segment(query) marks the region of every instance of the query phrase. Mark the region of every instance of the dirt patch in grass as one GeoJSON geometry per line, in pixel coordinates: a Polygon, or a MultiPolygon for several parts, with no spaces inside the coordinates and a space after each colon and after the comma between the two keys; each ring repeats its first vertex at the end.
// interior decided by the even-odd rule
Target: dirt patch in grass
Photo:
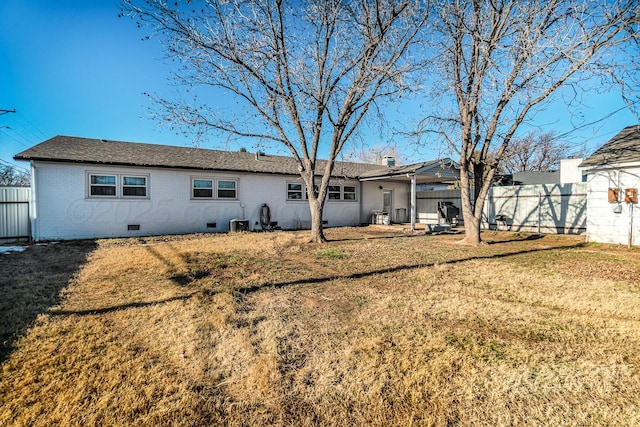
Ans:
{"type": "MultiPolygon", "coordinates": [[[[640,287],[637,280],[640,264],[634,250],[585,244],[580,237],[485,233],[488,244],[476,249],[455,244],[459,236],[431,236],[378,227],[327,229],[328,244],[308,244],[306,232],[189,236],[109,240],[78,247],[76,261],[57,280],[54,296],[36,309],[2,364],[0,383],[0,425],[385,425],[638,425],[640,421],[640,287]]],[[[46,261],[30,249],[19,256],[32,256],[35,263],[52,266],[61,263],[63,252],[48,252],[46,261]]],[[[10,262],[0,264],[6,277],[10,262]]]]}
{"type": "Polygon", "coordinates": [[[0,255],[0,291],[2,295],[0,299],[0,361],[4,360],[10,353],[15,340],[20,337],[35,320],[37,316],[60,301],[61,293],[68,285],[86,261],[88,255],[97,247],[93,241],[76,241],[74,242],[42,244],[29,246],[26,251],[0,255]]]}

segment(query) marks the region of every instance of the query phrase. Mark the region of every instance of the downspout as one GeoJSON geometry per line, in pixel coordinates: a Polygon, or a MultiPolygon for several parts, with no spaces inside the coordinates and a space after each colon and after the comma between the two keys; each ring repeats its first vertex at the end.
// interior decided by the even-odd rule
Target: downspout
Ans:
{"type": "MultiPolygon", "coordinates": [[[[629,217],[628,232],[628,247],[632,249],[633,243],[633,203],[626,203],[629,205],[628,212],[629,217]]],[[[617,176],[618,174],[618,183],[617,188],[622,196],[621,179],[621,174],[627,171],[619,170],[617,176]]]]}
{"type": "Polygon", "coordinates": [[[30,167],[31,183],[30,187],[31,191],[29,205],[29,229],[30,239],[35,241],[39,241],[40,235],[39,230],[38,217],[37,194],[37,183],[36,166],[33,160],[30,163],[30,167]]]}
{"type": "Polygon", "coordinates": [[[628,239],[628,248],[632,248],[633,244],[633,215],[634,211],[633,207],[634,203],[628,203],[629,207],[629,218],[628,239]]]}
{"type": "Polygon", "coordinates": [[[363,221],[363,181],[360,180],[359,183],[359,199],[358,197],[359,203],[359,223],[361,224],[367,221],[363,221]]]}
{"type": "Polygon", "coordinates": [[[411,212],[412,210],[411,217],[411,231],[415,231],[416,227],[417,217],[417,195],[416,186],[417,180],[415,172],[412,177],[411,188],[412,195],[411,196],[411,212]]]}

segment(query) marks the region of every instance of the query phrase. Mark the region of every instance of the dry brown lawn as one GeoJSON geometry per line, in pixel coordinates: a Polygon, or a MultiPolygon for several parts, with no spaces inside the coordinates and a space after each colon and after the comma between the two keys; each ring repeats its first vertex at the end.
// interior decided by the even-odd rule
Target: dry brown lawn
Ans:
{"type": "Polygon", "coordinates": [[[298,426],[353,425],[392,426],[532,426],[640,426],[640,251],[611,246],[584,244],[580,237],[536,236],[489,232],[483,236],[490,244],[477,248],[458,246],[459,236],[429,236],[383,227],[328,229],[329,244],[306,244],[307,232],[185,236],[75,242],[38,246],[0,258],[2,305],[1,320],[0,425],[41,426],[61,425],[298,426]]]}

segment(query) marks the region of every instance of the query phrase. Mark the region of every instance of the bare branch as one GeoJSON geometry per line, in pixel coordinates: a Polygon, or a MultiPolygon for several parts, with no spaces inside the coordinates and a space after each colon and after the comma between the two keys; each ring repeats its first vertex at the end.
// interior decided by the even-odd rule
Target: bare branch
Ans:
{"type": "Polygon", "coordinates": [[[428,16],[428,9],[422,0],[358,0],[354,1],[326,0],[205,0],[189,2],[185,5],[163,0],[123,0],[123,12],[151,31],[150,35],[161,42],[169,56],[182,66],[172,75],[177,84],[206,98],[212,95],[225,96],[225,103],[236,102],[239,108],[227,109],[182,99],[157,99],[163,118],[173,126],[186,125],[186,131],[204,134],[211,130],[260,140],[286,147],[299,164],[301,175],[310,191],[314,240],[322,240],[321,216],[330,175],[336,158],[351,139],[355,137],[373,105],[394,100],[395,96],[411,89],[410,77],[419,65],[409,57],[428,16]],[[329,153],[324,171],[315,171],[320,151],[329,153]],[[323,175],[318,190],[314,191],[316,173],[323,175]]]}
{"type": "MultiPolygon", "coordinates": [[[[479,243],[479,226],[484,200],[500,160],[509,154],[509,146],[524,124],[564,87],[574,90],[576,100],[588,81],[596,76],[609,85],[620,84],[624,89],[623,94],[637,93],[639,71],[637,58],[639,3],[633,0],[620,0],[608,2],[590,2],[578,0],[496,0],[490,1],[472,0],[440,1],[436,5],[438,19],[432,22],[435,34],[428,48],[435,53],[441,65],[433,70],[439,73],[435,83],[440,88],[438,107],[443,112],[442,104],[447,102],[454,106],[455,115],[447,116],[439,112],[427,115],[427,121],[438,132],[445,133],[447,142],[456,141],[456,148],[460,153],[463,190],[463,210],[469,241],[479,243]],[[474,178],[469,180],[467,173],[472,173],[474,178]]],[[[627,95],[630,106],[638,103],[627,95]]]]}

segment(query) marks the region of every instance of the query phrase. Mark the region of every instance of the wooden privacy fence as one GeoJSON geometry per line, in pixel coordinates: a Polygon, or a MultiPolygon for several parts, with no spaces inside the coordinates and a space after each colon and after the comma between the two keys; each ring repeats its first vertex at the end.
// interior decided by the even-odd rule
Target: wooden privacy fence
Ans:
{"type": "Polygon", "coordinates": [[[0,187],[0,242],[4,242],[30,238],[29,199],[30,201],[30,188],[26,187],[0,187]]]}
{"type": "Polygon", "coordinates": [[[569,234],[580,234],[586,232],[587,204],[587,183],[574,183],[572,184],[549,184],[496,187],[491,188],[486,201],[483,212],[483,227],[492,229],[546,233],[569,234]]]}

